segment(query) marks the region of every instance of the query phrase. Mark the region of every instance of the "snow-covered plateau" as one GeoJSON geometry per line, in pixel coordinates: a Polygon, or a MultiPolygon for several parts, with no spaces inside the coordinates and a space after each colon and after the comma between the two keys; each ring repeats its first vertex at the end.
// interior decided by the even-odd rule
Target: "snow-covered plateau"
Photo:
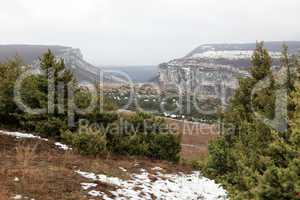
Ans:
{"type": "MultiPolygon", "coordinates": [[[[191,58],[198,58],[217,59],[226,59],[230,60],[245,59],[250,59],[253,54],[253,51],[242,51],[238,50],[226,51],[218,51],[211,50],[201,53],[197,53],[191,56],[191,58]]],[[[281,54],[281,52],[269,52],[270,56],[273,58],[280,58],[281,54]]]]}

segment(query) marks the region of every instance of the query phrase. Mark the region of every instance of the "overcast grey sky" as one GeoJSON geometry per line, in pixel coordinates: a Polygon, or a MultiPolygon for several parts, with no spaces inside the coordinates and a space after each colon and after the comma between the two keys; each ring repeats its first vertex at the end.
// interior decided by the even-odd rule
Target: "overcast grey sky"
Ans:
{"type": "Polygon", "coordinates": [[[86,59],[94,64],[103,65],[123,65],[156,64],[175,58],[183,56],[199,45],[204,43],[237,42],[254,42],[258,40],[300,40],[300,0],[295,0],[2,0],[0,8],[0,23],[1,29],[0,44],[55,44],[72,46],[81,49],[86,59]]]}

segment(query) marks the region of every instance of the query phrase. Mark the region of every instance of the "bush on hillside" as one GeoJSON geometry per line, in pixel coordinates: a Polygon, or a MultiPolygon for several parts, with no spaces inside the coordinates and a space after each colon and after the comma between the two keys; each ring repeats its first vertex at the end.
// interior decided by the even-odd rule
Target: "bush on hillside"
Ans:
{"type": "Polygon", "coordinates": [[[107,152],[106,143],[107,145],[106,139],[104,135],[83,133],[78,134],[70,132],[66,132],[62,133],[62,138],[65,143],[72,146],[74,148],[80,153],[84,155],[100,155],[107,152]]]}
{"type": "Polygon", "coordinates": [[[140,135],[135,134],[131,135],[117,136],[113,137],[113,142],[114,146],[111,145],[110,147],[111,151],[117,154],[136,156],[147,156],[149,151],[149,145],[145,140],[143,135],[140,135]]]}
{"type": "Polygon", "coordinates": [[[152,135],[148,138],[149,146],[149,157],[156,158],[154,159],[168,160],[174,162],[178,162],[180,159],[180,155],[181,147],[180,143],[181,139],[180,136],[173,135],[168,133],[166,134],[162,133],[164,134],[156,134],[152,135]]]}
{"type": "Polygon", "coordinates": [[[100,123],[106,123],[110,122],[104,131],[106,131],[105,136],[96,132],[92,133],[82,133],[78,134],[64,133],[62,137],[65,141],[76,149],[81,148],[80,152],[87,154],[101,154],[109,152],[122,155],[133,156],[145,156],[151,158],[171,161],[174,162],[178,162],[180,158],[180,153],[181,149],[180,142],[181,137],[164,132],[159,132],[159,127],[156,127],[156,122],[158,122],[165,127],[161,119],[155,119],[152,115],[138,113],[131,117],[127,123],[124,123],[124,120],[120,120],[120,124],[113,123],[117,126],[110,126],[112,121],[116,120],[114,114],[110,115],[106,114],[101,115],[99,114],[95,116],[100,117],[96,120],[100,123]],[[135,131],[127,127],[136,127],[135,131]],[[100,147],[104,145],[105,143],[105,149],[100,147]],[[151,130],[150,126],[155,128],[151,130]],[[146,131],[143,129],[146,128],[146,131]]]}

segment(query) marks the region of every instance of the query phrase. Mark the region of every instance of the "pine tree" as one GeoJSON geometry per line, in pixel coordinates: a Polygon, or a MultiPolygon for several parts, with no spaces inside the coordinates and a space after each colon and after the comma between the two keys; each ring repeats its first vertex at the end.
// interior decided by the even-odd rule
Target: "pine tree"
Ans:
{"type": "Polygon", "coordinates": [[[289,138],[283,137],[277,132],[273,131],[273,135],[274,137],[272,142],[268,148],[268,155],[272,161],[270,165],[259,179],[258,184],[256,188],[256,199],[283,199],[300,200],[300,132],[300,125],[299,121],[300,117],[300,86],[298,82],[292,87],[296,90],[291,94],[291,99],[295,106],[295,110],[289,122],[290,124],[290,130],[289,138]]]}
{"type": "Polygon", "coordinates": [[[288,50],[288,46],[284,44],[282,48],[282,56],[280,60],[281,62],[281,69],[283,69],[285,74],[286,74],[285,77],[286,80],[284,81],[286,82],[285,85],[288,90],[288,92],[291,92],[293,89],[293,85],[292,80],[293,80],[291,72],[291,61],[289,57],[288,50]]]}
{"type": "Polygon", "coordinates": [[[34,75],[25,80],[27,82],[24,85],[22,93],[23,97],[22,97],[31,108],[44,108],[47,112],[38,115],[34,115],[31,113],[23,113],[19,115],[20,120],[22,123],[22,128],[28,131],[33,131],[41,134],[46,137],[60,137],[61,130],[66,130],[68,127],[68,109],[68,85],[69,83],[76,88],[76,82],[71,72],[67,69],[63,60],[61,59],[57,59],[49,49],[40,59],[40,68],[42,73],[38,75],[34,75]]]}
{"type": "Polygon", "coordinates": [[[17,125],[18,124],[18,120],[15,115],[14,113],[20,112],[18,108],[14,102],[14,86],[16,81],[20,74],[21,74],[27,69],[23,67],[23,63],[20,57],[16,56],[16,57],[3,63],[0,63],[0,120],[0,124],[6,125],[9,124],[13,124],[17,125]]]}
{"type": "MultiPolygon", "coordinates": [[[[294,195],[295,190],[290,186],[291,182],[286,180],[293,175],[288,173],[290,168],[290,161],[295,158],[295,148],[289,144],[289,134],[282,134],[274,130],[259,119],[253,112],[254,111],[264,116],[268,119],[273,119],[276,111],[285,109],[286,101],[281,102],[279,109],[275,110],[276,95],[276,91],[281,88],[287,86],[292,91],[294,86],[293,77],[290,71],[294,61],[291,61],[287,53],[287,48],[283,48],[282,66],[285,66],[288,76],[284,84],[277,84],[272,74],[272,60],[262,43],[258,43],[252,57],[252,66],[250,69],[251,76],[240,81],[240,85],[232,99],[228,111],[222,114],[225,125],[223,132],[223,136],[210,145],[207,171],[212,175],[217,175],[217,179],[219,179],[226,184],[229,190],[235,199],[288,199],[294,195]],[[278,184],[278,189],[270,182],[278,177],[287,182],[278,184]],[[264,86],[258,90],[253,90],[259,82],[268,80],[264,86]],[[230,129],[225,129],[229,127],[234,127],[230,129]]],[[[286,123],[288,119],[285,118],[286,123]]]]}
{"type": "Polygon", "coordinates": [[[57,59],[53,53],[49,49],[48,52],[44,54],[40,60],[40,67],[43,72],[45,77],[48,81],[48,97],[52,96],[52,99],[48,99],[48,112],[49,112],[55,115],[53,116],[58,116],[58,114],[66,114],[68,93],[67,88],[68,85],[72,80],[75,84],[75,80],[70,70],[69,71],[66,67],[63,59],[57,59]],[[61,102],[60,103],[61,99],[59,99],[59,95],[63,96],[63,101],[61,102]],[[63,107],[58,107],[61,106],[63,107]]]}

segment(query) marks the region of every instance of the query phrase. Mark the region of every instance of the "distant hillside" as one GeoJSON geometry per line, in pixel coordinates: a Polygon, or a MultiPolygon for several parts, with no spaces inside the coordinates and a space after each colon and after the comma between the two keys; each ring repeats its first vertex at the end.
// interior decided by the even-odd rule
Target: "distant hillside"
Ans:
{"type": "MultiPolygon", "coordinates": [[[[96,67],[84,60],[82,53],[79,49],[63,46],[58,46],[36,45],[0,45],[0,62],[3,62],[18,55],[26,64],[36,64],[41,56],[49,49],[53,52],[56,56],[64,59],[66,64],[73,72],[77,79],[81,82],[85,82],[94,83],[98,80],[99,76],[100,68],[96,67]]],[[[114,77],[109,74],[105,74],[104,80],[110,82],[119,81],[119,79],[114,77]]]]}
{"type": "MultiPolygon", "coordinates": [[[[164,88],[171,84],[181,88],[183,90],[191,90],[203,95],[205,98],[211,96],[217,96],[224,104],[232,96],[233,92],[238,86],[238,78],[248,76],[248,72],[247,71],[251,65],[251,58],[253,51],[256,47],[256,43],[241,43],[237,44],[207,44],[199,46],[184,57],[172,60],[168,62],[164,63],[159,66],[159,79],[161,84],[164,88]]],[[[287,44],[289,47],[289,53],[294,54],[300,50],[300,42],[289,41],[287,42],[264,42],[265,46],[269,51],[271,57],[272,57],[274,66],[278,66],[283,43],[287,44]]]]}
{"type": "Polygon", "coordinates": [[[60,46],[55,46],[35,45],[0,45],[0,62],[2,62],[13,57],[17,55],[21,57],[26,64],[31,64],[36,60],[44,53],[49,49],[51,49],[51,51],[57,55],[62,54],[62,52],[68,49],[70,49],[70,47],[60,46]]]}
{"type": "MultiPolygon", "coordinates": [[[[256,46],[256,43],[234,43],[230,44],[208,44],[202,45],[198,47],[182,58],[175,60],[179,61],[206,62],[213,63],[217,64],[228,65],[240,68],[246,68],[250,66],[250,59],[253,52],[256,46]]],[[[285,43],[289,48],[289,53],[294,54],[298,53],[300,49],[300,41],[285,41],[287,42],[281,41],[283,42],[264,42],[264,46],[269,50],[269,52],[273,59],[273,64],[277,66],[280,55],[282,49],[282,45],[285,43]]]]}
{"type": "MultiPolygon", "coordinates": [[[[189,57],[193,55],[198,53],[202,53],[206,52],[210,50],[215,51],[231,51],[235,50],[244,51],[254,50],[256,46],[256,43],[225,43],[221,44],[209,44],[201,45],[188,54],[186,57],[189,57]]],[[[300,47],[300,41],[285,41],[287,42],[282,41],[278,41],[276,42],[264,42],[264,46],[271,52],[279,52],[282,50],[282,46],[284,43],[289,46],[289,51],[292,53],[297,53],[300,47]]]]}

